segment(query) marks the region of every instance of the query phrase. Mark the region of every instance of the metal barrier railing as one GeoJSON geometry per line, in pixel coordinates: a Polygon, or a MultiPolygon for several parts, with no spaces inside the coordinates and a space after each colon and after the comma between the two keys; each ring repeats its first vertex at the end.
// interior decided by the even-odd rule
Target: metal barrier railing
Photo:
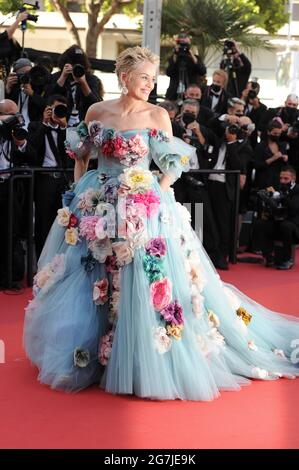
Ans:
{"type": "MultiPolygon", "coordinates": [[[[14,185],[17,180],[28,180],[27,215],[26,219],[28,223],[26,236],[27,244],[27,270],[26,274],[28,287],[33,285],[34,241],[34,215],[33,211],[34,195],[34,185],[35,175],[41,172],[58,173],[73,173],[73,169],[53,168],[40,168],[20,167],[0,171],[1,175],[8,174],[12,175],[7,179],[8,185],[8,210],[7,233],[8,237],[7,256],[7,277],[8,289],[13,285],[13,235],[14,213],[14,185]]],[[[234,174],[236,177],[235,191],[233,205],[233,215],[231,223],[233,236],[231,242],[230,252],[229,256],[232,263],[237,263],[237,258],[236,253],[237,249],[238,227],[239,188],[240,190],[239,176],[240,172],[237,170],[210,170],[202,169],[200,170],[190,170],[187,174],[195,178],[203,174],[234,174]]],[[[194,207],[195,203],[191,203],[191,217],[194,218],[194,207]]]]}

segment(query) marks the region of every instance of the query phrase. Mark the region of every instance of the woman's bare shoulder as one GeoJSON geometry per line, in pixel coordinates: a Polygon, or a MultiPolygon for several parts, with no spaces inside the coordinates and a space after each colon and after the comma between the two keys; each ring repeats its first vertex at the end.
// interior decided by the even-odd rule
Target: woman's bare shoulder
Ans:
{"type": "Polygon", "coordinates": [[[101,120],[103,116],[106,112],[110,110],[111,112],[111,107],[115,107],[114,106],[118,100],[116,99],[112,99],[114,100],[110,100],[98,102],[90,106],[86,114],[85,121],[87,123],[93,120],[101,120]]]}
{"type": "Polygon", "coordinates": [[[151,105],[152,107],[150,111],[151,113],[151,120],[155,125],[156,128],[167,131],[168,133],[172,133],[171,123],[170,120],[168,112],[163,108],[156,105],[151,105]]]}

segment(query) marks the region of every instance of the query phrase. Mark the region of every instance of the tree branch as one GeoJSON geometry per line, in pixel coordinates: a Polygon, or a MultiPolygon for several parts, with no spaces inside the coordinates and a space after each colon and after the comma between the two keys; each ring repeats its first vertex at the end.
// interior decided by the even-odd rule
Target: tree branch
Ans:
{"type": "Polygon", "coordinates": [[[81,47],[81,43],[77,28],[75,26],[66,7],[62,4],[61,0],[51,0],[51,2],[56,10],[60,12],[65,20],[66,28],[68,32],[71,36],[76,44],[80,47],[81,47]]]}

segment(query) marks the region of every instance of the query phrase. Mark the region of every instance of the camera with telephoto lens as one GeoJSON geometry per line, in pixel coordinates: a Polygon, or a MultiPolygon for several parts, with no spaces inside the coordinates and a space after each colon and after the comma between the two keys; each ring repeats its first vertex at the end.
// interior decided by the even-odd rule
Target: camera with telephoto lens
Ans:
{"type": "Polygon", "coordinates": [[[251,99],[253,99],[257,98],[257,92],[255,90],[251,90],[249,91],[247,96],[248,100],[251,99]]]}
{"type": "Polygon", "coordinates": [[[183,33],[179,34],[176,40],[177,46],[178,47],[174,49],[174,53],[179,57],[185,57],[190,55],[190,51],[191,45],[188,39],[188,35],[187,35],[183,33]]]}
{"type": "Polygon", "coordinates": [[[229,56],[234,54],[235,50],[235,44],[234,42],[230,40],[226,40],[224,43],[223,51],[223,55],[229,56]]]}
{"type": "Polygon", "coordinates": [[[76,78],[80,78],[85,75],[85,68],[80,64],[77,64],[73,65],[73,70],[72,72],[74,77],[76,78]]]}
{"type": "Polygon", "coordinates": [[[60,119],[65,118],[67,115],[67,106],[63,104],[58,104],[60,105],[56,105],[52,110],[53,116],[60,119]]]}
{"type": "MultiPolygon", "coordinates": [[[[40,8],[39,3],[37,0],[34,5],[26,2],[25,1],[20,9],[19,8],[19,13],[26,11],[28,11],[28,9],[33,10],[41,9],[40,8]]],[[[37,22],[38,20],[38,15],[33,15],[35,14],[28,13],[27,19],[23,21],[22,22],[22,26],[27,22],[25,21],[30,21],[37,22]]]]}
{"type": "Polygon", "coordinates": [[[28,133],[23,127],[25,122],[23,116],[18,113],[11,116],[4,120],[0,120],[0,137],[4,140],[9,140],[13,136],[18,140],[22,140],[26,139],[28,133]]]}
{"type": "Polygon", "coordinates": [[[18,82],[19,86],[21,85],[25,85],[30,83],[33,89],[43,87],[48,83],[49,83],[50,78],[50,74],[47,69],[43,66],[37,66],[39,65],[32,67],[30,71],[25,73],[19,73],[17,74],[18,78],[18,82]]]}
{"type": "Polygon", "coordinates": [[[288,191],[277,191],[273,193],[264,189],[257,191],[259,209],[262,214],[262,217],[276,221],[282,221],[286,219],[288,211],[287,205],[288,191]]]}

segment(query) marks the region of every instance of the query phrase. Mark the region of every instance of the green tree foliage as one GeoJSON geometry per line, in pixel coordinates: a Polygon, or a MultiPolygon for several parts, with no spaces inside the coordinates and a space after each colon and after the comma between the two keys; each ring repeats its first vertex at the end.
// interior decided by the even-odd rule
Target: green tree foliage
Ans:
{"type": "Polygon", "coordinates": [[[269,24],[269,33],[275,31],[285,23],[287,18],[280,9],[277,13],[275,7],[282,2],[277,0],[164,0],[163,4],[162,23],[162,33],[166,36],[171,37],[181,31],[184,31],[192,36],[192,41],[197,47],[200,56],[205,59],[209,49],[220,50],[223,45],[223,39],[232,38],[241,43],[243,47],[247,48],[256,47],[269,47],[269,43],[260,37],[251,33],[253,28],[257,26],[266,28],[269,24]],[[269,12],[267,9],[267,4],[269,7],[269,12]],[[276,16],[272,10],[275,10],[276,16]],[[272,22],[270,26],[270,19],[272,22]]]}

